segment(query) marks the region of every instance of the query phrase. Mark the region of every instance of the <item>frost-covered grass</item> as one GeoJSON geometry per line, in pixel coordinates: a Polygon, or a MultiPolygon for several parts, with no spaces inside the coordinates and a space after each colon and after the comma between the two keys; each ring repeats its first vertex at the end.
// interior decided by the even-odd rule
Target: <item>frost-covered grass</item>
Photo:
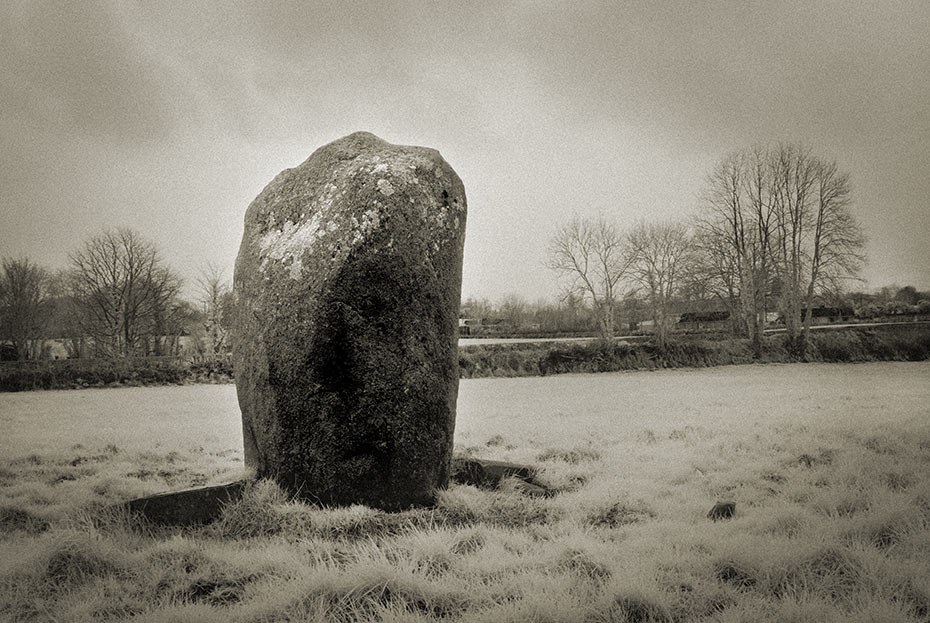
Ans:
{"type": "MultiPolygon", "coordinates": [[[[896,621],[930,621],[930,367],[929,363],[899,364],[756,366],[630,374],[462,382],[457,439],[460,453],[531,463],[559,494],[549,498],[529,498],[507,483],[500,492],[455,485],[441,494],[435,508],[389,514],[363,507],[323,509],[290,500],[272,483],[258,482],[213,525],[189,529],[151,528],[107,508],[108,504],[151,492],[230,480],[242,475],[239,450],[224,447],[224,433],[202,447],[184,446],[167,430],[159,450],[87,440],[32,454],[0,443],[7,459],[0,466],[0,620],[279,621],[896,621]],[[737,503],[733,520],[712,522],[704,515],[718,499],[737,503]]],[[[143,404],[129,420],[147,417],[143,404]]]]}

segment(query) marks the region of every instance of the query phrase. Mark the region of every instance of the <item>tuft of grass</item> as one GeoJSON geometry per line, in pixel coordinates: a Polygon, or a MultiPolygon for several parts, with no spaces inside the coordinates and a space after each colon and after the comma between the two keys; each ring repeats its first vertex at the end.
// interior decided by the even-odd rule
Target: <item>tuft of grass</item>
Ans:
{"type": "Polygon", "coordinates": [[[585,524],[594,527],[607,528],[611,529],[638,523],[656,518],[656,513],[643,504],[630,504],[621,501],[617,501],[593,508],[585,517],[585,524]]]}
{"type": "Polygon", "coordinates": [[[481,550],[485,545],[487,540],[484,534],[479,531],[472,531],[463,535],[457,539],[451,548],[452,553],[459,556],[473,554],[481,550]]]}
{"type": "Polygon", "coordinates": [[[759,582],[761,573],[754,564],[745,560],[730,558],[724,558],[714,562],[713,567],[714,578],[739,590],[753,589],[759,582]]]}
{"type": "Polygon", "coordinates": [[[823,546],[811,552],[789,568],[782,579],[776,586],[774,591],[777,596],[786,595],[797,597],[809,595],[834,602],[851,600],[857,593],[869,591],[868,580],[858,556],[851,549],[832,546],[823,546]]]}
{"type": "Polygon", "coordinates": [[[568,450],[563,450],[555,448],[548,448],[536,456],[538,461],[562,461],[569,464],[575,465],[584,462],[588,462],[597,461],[600,457],[600,453],[595,449],[588,447],[578,447],[568,450]]]}
{"type": "Polygon", "coordinates": [[[864,517],[857,517],[842,533],[843,537],[852,544],[857,542],[880,549],[885,550],[896,545],[915,529],[919,529],[923,522],[915,509],[892,508],[874,512],[864,517]]]}
{"type": "Polygon", "coordinates": [[[555,561],[555,568],[580,577],[584,579],[596,582],[601,582],[605,581],[611,577],[612,573],[608,566],[585,551],[569,548],[558,555],[555,561]]]}
{"type": "Polygon", "coordinates": [[[782,536],[790,539],[803,535],[808,531],[815,520],[807,510],[793,507],[774,509],[766,519],[760,522],[764,533],[782,536]]]}
{"type": "MultiPolygon", "coordinates": [[[[0,593],[8,592],[12,595],[30,594],[37,598],[54,600],[103,580],[132,574],[132,557],[114,542],[101,538],[100,534],[62,529],[46,533],[33,540],[26,542],[4,569],[0,581],[0,593]]],[[[0,603],[0,612],[4,611],[0,603]]]]}
{"type": "Polygon", "coordinates": [[[639,589],[625,589],[613,598],[611,604],[601,616],[592,617],[592,621],[622,621],[630,623],[670,623],[672,619],[668,607],[664,602],[664,598],[654,591],[639,589]]]}
{"type": "Polygon", "coordinates": [[[880,475],[880,479],[884,485],[888,487],[892,491],[904,491],[917,484],[917,478],[912,474],[907,472],[893,471],[889,471],[880,475]]]}
{"type": "Polygon", "coordinates": [[[313,620],[315,614],[320,620],[335,621],[386,620],[404,620],[399,617],[413,616],[415,620],[433,620],[449,618],[461,613],[469,603],[469,599],[462,591],[437,583],[422,580],[403,567],[371,561],[364,565],[352,565],[342,574],[311,573],[308,577],[283,587],[284,600],[261,620],[313,620]]]}
{"type": "Polygon", "coordinates": [[[274,536],[288,534],[294,537],[348,540],[378,537],[401,532],[412,515],[392,514],[365,506],[358,505],[342,508],[316,508],[302,502],[290,499],[278,485],[269,480],[261,480],[248,486],[240,499],[226,506],[220,519],[209,528],[220,538],[244,539],[274,536]]]}
{"type": "Polygon", "coordinates": [[[29,511],[13,506],[0,506],[0,532],[6,533],[20,531],[29,534],[37,534],[46,531],[49,527],[49,522],[45,519],[36,515],[29,511]]]}
{"type": "Polygon", "coordinates": [[[684,441],[692,444],[698,442],[696,441],[707,439],[709,436],[707,429],[703,427],[688,425],[684,426],[684,427],[671,430],[668,435],[668,440],[679,441],[684,441]]]}
{"type": "Polygon", "coordinates": [[[901,445],[897,440],[890,436],[882,434],[877,434],[866,438],[863,442],[864,447],[877,454],[886,455],[892,455],[899,454],[902,450],[901,445]]]}
{"type": "Polygon", "coordinates": [[[810,494],[810,507],[830,518],[841,518],[859,514],[869,511],[871,504],[871,500],[867,492],[854,488],[836,487],[818,488],[810,494]]]}
{"type": "Polygon", "coordinates": [[[500,435],[494,435],[485,442],[486,447],[496,447],[504,445],[506,441],[504,437],[500,435]]]}
{"type": "Polygon", "coordinates": [[[821,449],[812,454],[804,453],[799,456],[797,460],[798,464],[805,467],[810,468],[820,465],[830,465],[833,461],[835,452],[830,449],[821,449]]]}
{"type": "Polygon", "coordinates": [[[147,561],[157,572],[154,578],[154,591],[162,599],[174,602],[203,603],[214,606],[227,606],[242,601],[248,586],[262,578],[262,574],[239,569],[235,566],[207,555],[204,546],[181,539],[169,542],[166,546],[157,548],[147,556],[147,561]]]}
{"type": "Polygon", "coordinates": [[[517,492],[486,491],[467,485],[459,485],[439,493],[436,514],[445,524],[454,526],[484,524],[502,527],[524,527],[539,524],[555,523],[563,514],[560,509],[548,503],[542,498],[524,496],[517,492]]]}

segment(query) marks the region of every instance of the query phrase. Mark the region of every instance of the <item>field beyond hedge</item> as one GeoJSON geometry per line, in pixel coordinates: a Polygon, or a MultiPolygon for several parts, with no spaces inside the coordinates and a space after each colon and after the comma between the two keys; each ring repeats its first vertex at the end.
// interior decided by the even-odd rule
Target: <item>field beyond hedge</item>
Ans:
{"type": "MultiPolygon", "coordinates": [[[[648,341],[626,342],[619,340],[609,343],[594,340],[575,342],[533,342],[469,345],[459,346],[459,368],[461,378],[543,376],[551,374],[694,367],[755,363],[911,361],[930,360],[930,323],[900,324],[875,327],[812,331],[806,354],[800,359],[785,348],[783,336],[777,334],[765,336],[762,359],[754,358],[750,342],[744,339],[680,335],[662,348],[648,341]]],[[[101,359],[80,359],[0,364],[0,391],[14,391],[203,383],[226,383],[234,381],[231,361],[185,362],[175,357],[107,360],[101,359]]]]}

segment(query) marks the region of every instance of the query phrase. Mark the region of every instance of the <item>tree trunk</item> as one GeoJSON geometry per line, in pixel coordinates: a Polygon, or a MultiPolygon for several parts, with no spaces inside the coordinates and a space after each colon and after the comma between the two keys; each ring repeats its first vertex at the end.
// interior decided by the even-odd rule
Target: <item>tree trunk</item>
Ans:
{"type": "Polygon", "coordinates": [[[752,343],[753,357],[756,359],[761,359],[763,354],[763,332],[759,325],[759,320],[758,315],[754,315],[754,326],[752,330],[752,343]]]}
{"type": "Polygon", "coordinates": [[[812,280],[807,289],[805,304],[805,310],[803,324],[799,343],[799,347],[803,348],[802,353],[805,352],[809,337],[811,328],[814,287],[814,281],[812,280]]]}
{"type": "Polygon", "coordinates": [[[612,301],[602,301],[594,303],[597,311],[600,336],[601,340],[607,342],[612,340],[614,336],[614,327],[613,306],[612,301]]]}
{"type": "Polygon", "coordinates": [[[654,326],[656,339],[656,343],[662,348],[666,347],[668,334],[667,323],[667,317],[664,299],[656,305],[656,312],[654,315],[654,326]]]}

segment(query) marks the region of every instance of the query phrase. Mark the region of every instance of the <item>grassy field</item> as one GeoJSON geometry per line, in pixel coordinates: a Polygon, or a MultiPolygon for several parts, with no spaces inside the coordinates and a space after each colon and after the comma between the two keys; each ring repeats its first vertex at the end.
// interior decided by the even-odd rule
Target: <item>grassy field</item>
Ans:
{"type": "Polygon", "coordinates": [[[389,515],[363,507],[324,510],[288,500],[270,482],[257,483],[215,523],[198,529],[151,528],[108,509],[110,504],[147,493],[229,480],[243,475],[231,386],[120,389],[7,395],[0,398],[0,423],[13,434],[0,443],[0,609],[1,621],[354,621],[930,621],[930,362],[898,363],[761,365],[537,378],[464,380],[460,392],[456,450],[463,454],[531,463],[558,494],[549,498],[527,497],[509,482],[498,492],[457,485],[441,493],[436,507],[389,515]],[[720,499],[736,502],[735,518],[713,522],[705,514],[720,499]],[[68,434],[48,435],[58,418],[69,419],[68,434]],[[73,412],[64,406],[76,395],[92,396],[73,412]],[[58,416],[48,395],[60,398],[58,416]],[[183,424],[202,411],[202,422],[183,424]]]}

